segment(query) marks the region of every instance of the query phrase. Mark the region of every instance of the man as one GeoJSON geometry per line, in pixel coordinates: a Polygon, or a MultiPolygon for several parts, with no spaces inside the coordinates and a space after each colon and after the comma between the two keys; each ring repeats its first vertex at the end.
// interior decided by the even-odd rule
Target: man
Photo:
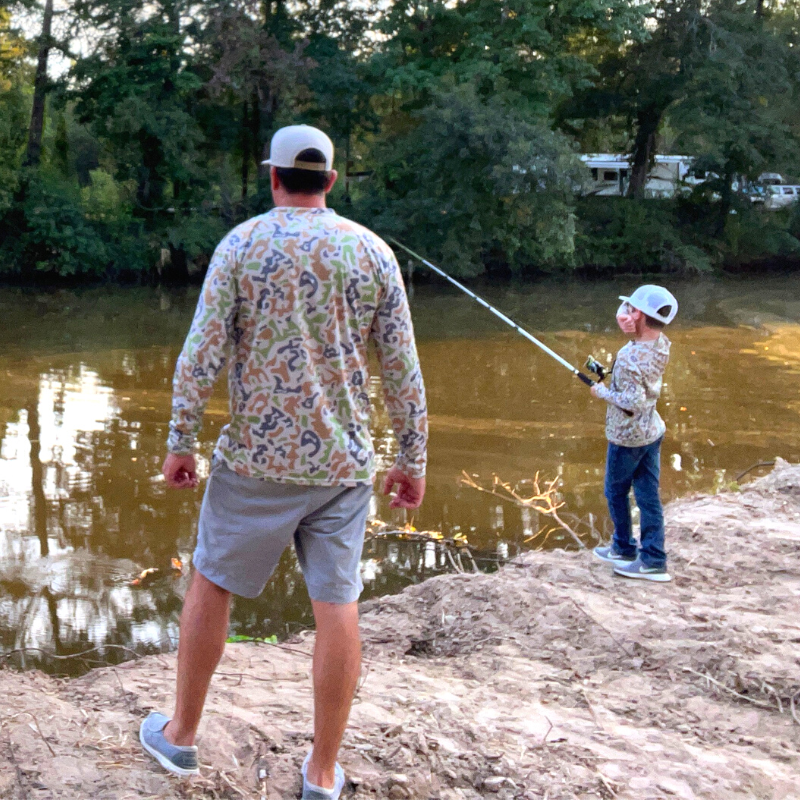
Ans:
{"type": "Polygon", "coordinates": [[[258,597],[287,545],[293,540],[312,602],[317,631],[313,664],[314,745],[302,769],[304,800],[339,798],[345,777],[336,760],[361,667],[357,599],[362,588],[359,565],[374,471],[374,452],[369,431],[368,343],[375,341],[386,403],[399,445],[399,456],[384,481],[385,495],[397,487],[391,506],[416,509],[424,496],[427,435],[425,394],[401,272],[392,251],[377,235],[326,208],[326,196],[336,181],[331,140],[320,130],[302,125],[283,128],[273,136],[268,164],[275,208],[236,227],[220,243],[209,267],[191,329],[176,366],[170,435],[163,473],[170,488],[194,488],[198,482],[193,451],[202,416],[214,383],[227,364],[231,418],[219,436],[200,515],[194,572],[181,617],[175,714],[171,719],[153,712],[142,724],[139,736],[145,749],[167,769],[182,776],[197,773],[196,734],[210,680],[222,654],[227,635],[231,594],[258,597]]]}

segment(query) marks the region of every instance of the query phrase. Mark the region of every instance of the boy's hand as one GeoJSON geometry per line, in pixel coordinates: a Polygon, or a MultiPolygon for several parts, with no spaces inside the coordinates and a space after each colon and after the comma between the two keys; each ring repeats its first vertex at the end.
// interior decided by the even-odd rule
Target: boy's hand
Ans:
{"type": "Polygon", "coordinates": [[[197,475],[195,459],[193,455],[180,456],[172,453],[168,453],[164,462],[162,469],[162,473],[164,476],[168,487],[177,489],[196,488],[199,482],[197,475]]]}
{"type": "Polygon", "coordinates": [[[598,393],[597,394],[598,390],[599,385],[600,384],[596,383],[591,387],[590,388],[590,392],[592,396],[598,399],[600,399],[598,393]]]}
{"type": "Polygon", "coordinates": [[[616,318],[618,325],[624,334],[631,335],[636,333],[636,324],[637,316],[641,316],[641,312],[634,310],[630,313],[626,311],[619,313],[616,318]]]}

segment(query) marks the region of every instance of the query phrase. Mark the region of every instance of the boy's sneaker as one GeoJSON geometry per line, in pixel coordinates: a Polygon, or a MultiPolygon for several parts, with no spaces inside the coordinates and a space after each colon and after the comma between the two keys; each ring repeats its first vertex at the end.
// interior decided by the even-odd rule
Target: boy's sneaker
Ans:
{"type": "Polygon", "coordinates": [[[635,555],[629,556],[625,556],[617,552],[613,546],[598,546],[593,549],[593,553],[599,560],[613,564],[628,564],[633,563],[636,559],[635,555]]]}
{"type": "Polygon", "coordinates": [[[311,752],[305,758],[301,771],[303,780],[303,785],[302,800],[339,800],[342,791],[344,787],[345,779],[344,771],[338,762],[335,765],[335,780],[334,787],[330,789],[326,789],[315,785],[308,782],[306,775],[309,762],[311,758],[311,752]]]}
{"type": "Polygon", "coordinates": [[[667,572],[666,567],[649,567],[645,566],[639,557],[630,564],[615,564],[613,573],[629,578],[647,580],[657,582],[667,582],[671,581],[671,577],[667,572]]]}
{"type": "Polygon", "coordinates": [[[157,760],[162,767],[177,775],[188,776],[199,774],[196,746],[176,746],[167,741],[163,732],[170,718],[157,712],[151,712],[141,725],[139,735],[140,741],[145,750],[157,760]]]}

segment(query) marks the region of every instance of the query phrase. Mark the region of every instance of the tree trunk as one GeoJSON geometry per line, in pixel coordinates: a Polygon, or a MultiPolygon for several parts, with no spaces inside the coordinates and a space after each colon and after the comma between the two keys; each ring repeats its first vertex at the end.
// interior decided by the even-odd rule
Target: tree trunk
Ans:
{"type": "Polygon", "coordinates": [[[46,96],[48,92],[48,83],[47,68],[49,53],[51,46],[51,35],[53,12],[53,0],[46,0],[39,46],[37,67],[35,76],[34,91],[28,142],[26,156],[24,162],[25,166],[38,166],[41,156],[46,96]]]}
{"type": "Polygon", "coordinates": [[[162,173],[164,158],[161,142],[154,136],[148,134],[145,130],[141,130],[138,136],[142,155],[142,162],[137,189],[138,215],[150,220],[158,213],[163,212],[164,194],[166,183],[162,173]]]}
{"type": "Polygon", "coordinates": [[[250,156],[253,160],[255,165],[255,172],[256,176],[261,176],[262,172],[261,161],[262,161],[261,134],[261,106],[258,91],[253,91],[250,107],[249,130],[250,134],[249,141],[250,156]]]}
{"type": "Polygon", "coordinates": [[[162,274],[162,281],[166,284],[175,284],[182,285],[189,282],[188,258],[186,252],[182,246],[176,246],[171,243],[169,244],[170,260],[169,267],[162,274]]]}
{"type": "Polygon", "coordinates": [[[733,207],[734,195],[732,187],[733,175],[726,171],[722,178],[723,181],[720,190],[720,199],[718,205],[718,211],[719,211],[715,228],[715,237],[720,238],[724,236],[731,211],[733,207]]]}
{"type": "Polygon", "coordinates": [[[246,203],[249,191],[249,167],[250,163],[249,140],[249,132],[248,127],[249,123],[248,110],[248,101],[243,101],[241,136],[242,159],[241,170],[241,199],[243,204],[246,203]]]}
{"type": "Polygon", "coordinates": [[[29,455],[31,470],[31,491],[33,502],[34,529],[40,544],[40,556],[45,557],[49,555],[48,523],[48,511],[44,485],[45,481],[44,467],[41,461],[41,445],[40,441],[41,433],[38,410],[38,396],[30,400],[26,407],[29,432],[28,434],[30,449],[29,455]]]}
{"type": "Polygon", "coordinates": [[[663,113],[663,109],[648,105],[637,113],[637,133],[633,151],[630,179],[627,195],[632,198],[641,199],[644,195],[649,167],[655,155],[656,145],[656,136],[663,113]]]}

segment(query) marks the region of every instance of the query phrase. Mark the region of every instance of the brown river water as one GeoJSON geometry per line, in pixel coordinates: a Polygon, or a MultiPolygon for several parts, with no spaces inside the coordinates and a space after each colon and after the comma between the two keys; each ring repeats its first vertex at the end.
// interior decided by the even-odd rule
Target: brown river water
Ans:
{"type": "MultiPolygon", "coordinates": [[[[198,290],[108,289],[43,294],[3,288],[0,295],[0,657],[13,666],[73,673],[140,653],[170,650],[177,641],[179,612],[188,577],[169,575],[170,558],[190,563],[201,492],[167,492],[160,475],[169,414],[172,370],[192,315],[198,290]],[[163,576],[143,588],[131,585],[131,579],[148,567],[159,567],[163,576]]],[[[602,490],[604,462],[603,405],[562,367],[451,287],[416,285],[412,302],[431,415],[429,486],[425,502],[412,522],[416,528],[466,536],[480,568],[491,569],[523,548],[542,545],[549,520],[461,485],[462,470],[487,483],[495,475],[522,488],[538,471],[543,479],[561,478],[564,511],[609,532],[602,490]]],[[[800,462],[800,276],[672,282],[682,310],[669,332],[673,347],[660,408],[668,426],[661,463],[664,499],[728,487],[747,466],[777,457],[800,462]]],[[[629,279],[615,283],[550,282],[498,287],[478,283],[472,288],[526,326],[578,367],[590,353],[604,361],[625,342],[613,322],[619,293],[629,293],[637,282],[629,279]]],[[[311,623],[309,602],[293,555],[289,551],[260,599],[235,601],[231,633],[254,636],[285,635],[311,623]]],[[[453,567],[443,548],[409,541],[368,541],[362,558],[366,597],[387,593],[453,567]]],[[[226,416],[225,386],[221,385],[206,414],[199,465],[205,473],[216,435],[226,416]]],[[[370,388],[376,404],[375,439],[383,468],[391,463],[395,448],[374,377],[370,388]]],[[[410,520],[376,497],[373,514],[399,527],[410,520]]],[[[555,531],[544,546],[574,546],[555,531]]]]}

